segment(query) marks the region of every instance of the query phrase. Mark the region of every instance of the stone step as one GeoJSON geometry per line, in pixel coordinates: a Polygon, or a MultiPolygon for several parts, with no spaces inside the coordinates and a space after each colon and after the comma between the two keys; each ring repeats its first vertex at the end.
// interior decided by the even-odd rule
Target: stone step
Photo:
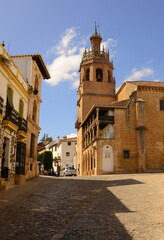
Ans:
{"type": "Polygon", "coordinates": [[[7,179],[7,181],[2,178],[0,180],[0,192],[3,191],[10,189],[14,187],[14,183],[13,179],[7,179]]]}

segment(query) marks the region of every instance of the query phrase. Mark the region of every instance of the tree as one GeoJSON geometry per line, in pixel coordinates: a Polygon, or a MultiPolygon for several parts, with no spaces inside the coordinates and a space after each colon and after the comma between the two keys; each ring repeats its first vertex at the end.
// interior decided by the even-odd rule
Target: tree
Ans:
{"type": "Polygon", "coordinates": [[[47,170],[51,169],[52,167],[52,161],[53,157],[52,156],[52,152],[50,151],[45,151],[43,154],[43,159],[44,169],[47,170]]]}
{"type": "Polygon", "coordinates": [[[39,140],[42,142],[47,141],[52,142],[53,140],[53,138],[48,136],[48,134],[44,133],[43,137],[39,140]]]}
{"type": "Polygon", "coordinates": [[[43,153],[37,155],[37,159],[42,163],[43,163],[43,153]]]}

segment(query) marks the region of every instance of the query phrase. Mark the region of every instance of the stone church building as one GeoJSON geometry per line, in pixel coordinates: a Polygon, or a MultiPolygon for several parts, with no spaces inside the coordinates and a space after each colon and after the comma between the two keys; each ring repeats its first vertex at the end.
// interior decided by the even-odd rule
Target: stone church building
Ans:
{"type": "Polygon", "coordinates": [[[77,129],[77,168],[80,175],[95,175],[112,173],[141,172],[154,172],[161,171],[164,164],[164,82],[138,81],[125,82],[116,93],[115,86],[115,79],[113,76],[113,64],[109,57],[109,51],[101,50],[100,46],[102,39],[95,28],[95,32],[90,39],[92,49],[84,52],[80,66],[80,81],[78,91],[78,97],[77,106],[78,110],[77,119],[75,126],[77,129]]]}

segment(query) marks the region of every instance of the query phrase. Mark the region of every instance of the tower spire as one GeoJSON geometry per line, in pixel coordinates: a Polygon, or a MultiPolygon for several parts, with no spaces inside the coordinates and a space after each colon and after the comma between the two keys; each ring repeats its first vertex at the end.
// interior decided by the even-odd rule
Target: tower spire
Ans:
{"type": "Polygon", "coordinates": [[[95,35],[99,35],[98,30],[99,26],[96,24],[96,20],[95,23],[95,35]]]}
{"type": "Polygon", "coordinates": [[[95,32],[90,38],[91,42],[91,46],[92,52],[96,53],[95,52],[97,53],[95,54],[99,54],[100,52],[100,46],[102,39],[102,37],[98,34],[97,29],[99,27],[96,23],[96,20],[95,22],[95,32]]]}
{"type": "Polygon", "coordinates": [[[96,20],[95,23],[95,35],[99,34],[97,33],[97,29],[96,20]]]}

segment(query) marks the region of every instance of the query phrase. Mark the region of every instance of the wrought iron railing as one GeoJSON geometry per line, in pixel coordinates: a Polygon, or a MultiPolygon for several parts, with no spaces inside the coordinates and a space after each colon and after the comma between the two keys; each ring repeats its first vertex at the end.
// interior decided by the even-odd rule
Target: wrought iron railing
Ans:
{"type": "Polygon", "coordinates": [[[11,121],[13,123],[17,126],[18,126],[18,113],[13,107],[8,104],[7,103],[6,109],[6,113],[4,119],[5,120],[11,121]]]}
{"type": "Polygon", "coordinates": [[[114,122],[114,116],[112,116],[100,115],[99,118],[99,120],[107,121],[114,122]]]}
{"type": "Polygon", "coordinates": [[[1,96],[0,98],[0,112],[1,116],[3,113],[3,109],[4,103],[3,105],[4,101],[4,100],[1,96]]]}
{"type": "Polygon", "coordinates": [[[18,120],[18,125],[19,129],[17,130],[21,130],[25,132],[26,134],[27,132],[27,121],[23,118],[19,117],[18,120]]]}

